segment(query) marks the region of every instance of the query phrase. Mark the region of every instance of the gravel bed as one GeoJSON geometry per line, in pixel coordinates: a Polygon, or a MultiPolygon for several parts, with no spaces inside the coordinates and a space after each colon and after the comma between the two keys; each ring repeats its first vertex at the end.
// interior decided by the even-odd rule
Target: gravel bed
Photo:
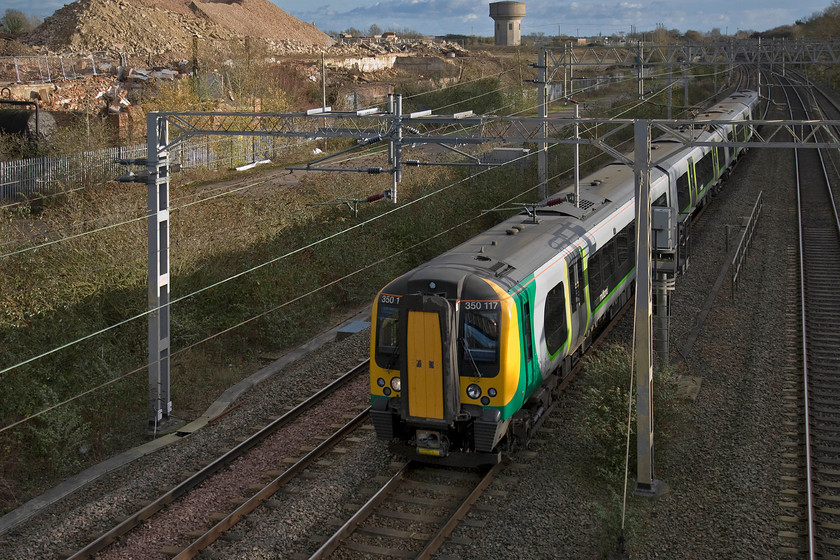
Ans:
{"type": "MultiPolygon", "coordinates": [[[[791,287],[779,281],[778,272],[791,265],[788,248],[795,217],[790,209],[792,193],[789,183],[769,184],[763,177],[784,177],[790,163],[788,155],[756,149],[740,163],[737,173],[694,227],[694,252],[687,276],[679,279],[673,299],[671,349],[683,374],[703,378],[697,401],[685,401],[686,425],[658,427],[656,477],[666,483],[669,491],[659,499],[634,496],[634,480],[629,482],[626,558],[775,558],[782,544],[777,536],[781,482],[781,364],[790,349],[785,346],[784,317],[779,317],[791,287]],[[727,225],[734,226],[731,237],[736,241],[761,189],[765,198],[765,211],[748,258],[741,289],[732,300],[727,276],[693,346],[682,363],[680,353],[689,337],[726,260],[727,225]]],[[[574,430],[582,414],[574,386],[549,419],[529,451],[519,453],[437,555],[441,559],[600,558],[617,553],[623,487],[599,483],[586,447],[574,430]]],[[[364,477],[387,476],[394,468],[383,444],[370,437],[342,457],[343,469],[324,471],[315,484],[303,482],[301,491],[285,498],[283,511],[266,510],[258,520],[252,520],[242,541],[214,544],[213,558],[286,558],[291,552],[310,554],[318,548],[317,536],[332,532],[323,525],[332,517],[345,520],[365,497],[364,477]]],[[[614,340],[630,342],[632,319],[629,315],[613,335],[614,340]]]]}
{"type": "MultiPolygon", "coordinates": [[[[687,420],[680,426],[656,426],[656,478],[667,484],[668,491],[659,498],[636,497],[634,481],[629,482],[626,558],[752,559],[780,557],[779,529],[782,452],[782,366],[790,352],[784,329],[795,322],[786,315],[786,302],[796,287],[784,283],[795,252],[795,213],[791,154],[783,150],[757,149],[746,155],[728,184],[693,228],[692,258],[687,274],[679,279],[672,300],[671,339],[672,360],[684,374],[703,378],[697,399],[683,401],[687,420]],[[731,298],[728,275],[714,300],[693,347],[683,349],[728,257],[725,247],[727,226],[742,226],[762,189],[765,206],[736,296],[731,298]]],[[[613,555],[618,546],[623,487],[599,482],[585,443],[574,429],[583,414],[573,385],[528,451],[518,454],[438,554],[439,559],[601,558],[613,555]]],[[[159,487],[180,481],[179,473],[212,458],[230,446],[232,438],[251,433],[257,418],[272,417],[366,356],[368,343],[366,331],[307,358],[247,394],[243,405],[212,426],[105,477],[9,534],[0,536],[1,558],[54,557],[59,550],[80,547],[91,532],[102,530],[117,513],[132,514],[139,501],[155,496],[159,487]]],[[[370,429],[363,430],[234,529],[232,536],[211,546],[203,555],[209,558],[283,558],[316,551],[321,537],[333,532],[332,521],[345,519],[378,488],[379,481],[397,470],[392,457],[370,429]]],[[[612,337],[630,343],[632,317],[627,316],[612,337]]],[[[740,227],[734,227],[732,239],[740,238],[740,227]]]]}
{"type": "MultiPolygon", "coordinates": [[[[240,399],[241,405],[214,423],[173,444],[113,471],[63,500],[47,508],[28,521],[0,536],[0,559],[29,559],[37,557],[57,557],[62,551],[79,549],[113,524],[115,518],[132,514],[139,509],[142,501],[156,498],[163,491],[182,481],[185,471],[194,471],[232,447],[238,439],[253,433],[256,427],[281,414],[284,408],[295,405],[367,357],[369,349],[369,335],[366,331],[329,345],[307,356],[256,387],[240,399]]],[[[368,393],[364,393],[364,397],[354,404],[367,405],[368,393]]]]}
{"type": "MultiPolygon", "coordinates": [[[[631,558],[760,559],[780,557],[777,517],[781,512],[782,394],[784,357],[797,350],[786,346],[785,327],[796,321],[785,316],[785,304],[796,287],[786,284],[786,268],[795,266],[795,204],[791,155],[788,151],[757,149],[746,155],[730,181],[694,226],[692,256],[687,274],[679,278],[672,299],[670,358],[683,374],[703,378],[697,401],[683,401],[688,420],[681,426],[657,426],[655,437],[655,478],[666,483],[668,491],[659,498],[635,497],[634,464],[630,465],[625,555],[618,555],[623,486],[600,483],[586,454],[586,445],[573,430],[583,414],[575,400],[575,387],[545,423],[547,428],[529,453],[521,454],[505,473],[512,478],[494,485],[504,496],[485,495],[470,515],[484,526],[479,530],[461,525],[455,535],[473,540],[469,545],[446,545],[437,558],[487,559],[627,557],[631,558]],[[742,226],[763,189],[764,209],[743,273],[742,283],[733,300],[727,275],[700,330],[695,346],[680,356],[725,262],[727,225],[742,226]]],[[[632,318],[629,314],[611,338],[629,344],[632,338],[632,318]]],[[[731,249],[737,244],[742,229],[732,228],[731,249]]]]}

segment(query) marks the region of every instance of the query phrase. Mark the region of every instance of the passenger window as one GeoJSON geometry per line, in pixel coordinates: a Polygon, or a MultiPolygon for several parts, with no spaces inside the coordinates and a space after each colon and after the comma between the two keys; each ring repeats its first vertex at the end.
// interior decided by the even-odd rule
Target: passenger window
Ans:
{"type": "Polygon", "coordinates": [[[677,208],[682,212],[688,211],[690,207],[691,201],[689,189],[689,171],[677,178],[677,208]]]}
{"type": "Polygon", "coordinates": [[[616,244],[614,239],[608,242],[601,251],[603,253],[602,268],[602,281],[607,284],[607,289],[610,290],[614,287],[614,275],[616,271],[616,244]]]}
{"type": "Polygon", "coordinates": [[[597,306],[597,301],[602,288],[603,281],[601,275],[601,254],[600,251],[594,253],[589,257],[587,266],[588,270],[589,291],[590,297],[590,304],[593,306],[597,306]]]}
{"type": "Polygon", "coordinates": [[[710,151],[697,163],[696,168],[698,184],[697,186],[698,190],[701,190],[707,186],[713,177],[714,173],[712,157],[712,152],[710,151]]]}
{"type": "Polygon", "coordinates": [[[569,278],[571,285],[571,306],[573,314],[581,306],[584,300],[583,277],[582,262],[577,258],[570,266],[569,271],[569,278]]]}
{"type": "Polygon", "coordinates": [[[554,354],[560,350],[567,340],[568,334],[568,330],[566,320],[566,308],[564,286],[562,281],[548,292],[546,300],[544,324],[545,323],[547,347],[549,354],[554,354]]]}

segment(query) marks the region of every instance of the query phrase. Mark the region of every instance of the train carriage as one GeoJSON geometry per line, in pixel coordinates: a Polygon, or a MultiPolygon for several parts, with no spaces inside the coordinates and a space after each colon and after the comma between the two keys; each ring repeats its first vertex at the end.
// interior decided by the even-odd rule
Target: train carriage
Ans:
{"type": "MultiPolygon", "coordinates": [[[[532,215],[520,214],[504,221],[389,283],[378,295],[374,304],[370,367],[371,415],[378,437],[389,441],[404,454],[448,464],[497,463],[503,450],[525,437],[552,400],[552,392],[590,343],[593,332],[631,297],[635,283],[634,171],[627,165],[613,162],[581,181],[579,205],[573,204],[569,187],[547,200],[532,215]]],[[[664,139],[652,143],[651,198],[653,202],[654,246],[666,260],[670,253],[676,272],[688,264],[688,216],[706,201],[740,153],[716,147],[692,146],[664,139]]],[[[748,119],[758,98],[754,92],[740,92],[719,104],[702,118],[712,120],[748,119]]],[[[747,127],[713,124],[684,132],[696,141],[712,141],[749,134],[747,127]]]]}

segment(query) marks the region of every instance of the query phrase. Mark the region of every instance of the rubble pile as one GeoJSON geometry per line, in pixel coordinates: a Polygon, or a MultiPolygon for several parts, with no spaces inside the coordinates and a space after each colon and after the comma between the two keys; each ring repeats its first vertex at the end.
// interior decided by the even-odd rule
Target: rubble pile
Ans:
{"type": "Polygon", "coordinates": [[[243,43],[246,37],[262,43],[273,56],[310,56],[325,53],[329,56],[369,56],[400,53],[436,56],[466,56],[466,50],[454,43],[445,42],[358,39],[337,42],[311,24],[300,21],[277,7],[268,0],[76,0],[57,11],[26,37],[26,43],[39,52],[55,54],[90,51],[115,51],[128,55],[136,63],[152,61],[159,66],[172,61],[192,58],[193,37],[199,37],[199,49],[222,51],[233,42],[243,43]]]}
{"type": "Polygon", "coordinates": [[[11,35],[0,33],[0,57],[26,55],[30,55],[34,53],[33,49],[27,45],[18,41],[11,35]]]}
{"type": "Polygon", "coordinates": [[[370,56],[400,53],[409,53],[420,56],[424,55],[445,56],[468,56],[468,51],[456,43],[440,41],[411,40],[413,41],[390,41],[372,42],[338,43],[327,51],[329,55],[370,56]]]}
{"type": "MultiPolygon", "coordinates": [[[[78,53],[102,52],[109,65],[98,64],[94,73],[77,80],[57,80],[39,85],[36,81],[26,88],[28,77],[17,72],[9,79],[5,97],[38,101],[41,110],[59,113],[98,113],[118,121],[120,126],[143,122],[141,107],[134,105],[149,85],[162,80],[175,80],[193,70],[192,57],[217,60],[214,64],[229,64],[231,49],[251,44],[253,54],[267,55],[269,59],[291,61],[306,66],[305,74],[315,81],[319,80],[318,61],[322,53],[336,60],[403,54],[419,57],[461,57],[470,54],[457,43],[399,39],[392,33],[376,38],[344,38],[337,42],[311,24],[302,22],[286,13],[267,0],[77,0],[59,9],[40,26],[22,38],[0,35],[0,57],[27,55],[40,66],[40,57],[78,53]]],[[[356,83],[369,81],[361,74],[376,71],[381,79],[382,70],[346,71],[340,63],[331,73],[331,79],[356,83]]],[[[7,65],[21,63],[17,59],[7,65]]]]}
{"type": "Polygon", "coordinates": [[[275,42],[290,41],[323,49],[332,41],[327,35],[287,14],[266,0],[246,0],[226,2],[206,2],[183,0],[77,0],[57,11],[26,37],[26,43],[42,50],[53,53],[112,50],[135,56],[159,57],[167,53],[172,58],[190,57],[194,36],[202,41],[202,48],[215,48],[232,41],[243,41],[246,36],[275,42]]]}

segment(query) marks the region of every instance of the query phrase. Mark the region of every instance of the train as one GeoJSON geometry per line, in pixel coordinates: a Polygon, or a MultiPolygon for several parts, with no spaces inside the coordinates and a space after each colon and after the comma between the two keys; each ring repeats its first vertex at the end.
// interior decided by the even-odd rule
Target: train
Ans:
{"type": "MultiPolygon", "coordinates": [[[[370,414],[378,439],[389,441],[393,451],[412,458],[448,465],[473,466],[498,463],[504,453],[525,441],[554,398],[561,382],[590,345],[594,334],[632,297],[635,286],[635,181],[632,167],[616,160],[579,181],[577,205],[570,185],[528,210],[516,215],[391,281],[378,293],[372,307],[370,350],[370,414]]],[[[650,172],[652,241],[658,268],[676,276],[687,268],[690,252],[690,218],[723,184],[745,149],[721,146],[692,146],[665,135],[651,141],[652,159],[657,162],[650,172]]],[[[760,96],[757,91],[738,90],[695,118],[698,122],[680,133],[699,142],[749,141],[754,131],[747,123],[759,109],[760,96]]]]}

